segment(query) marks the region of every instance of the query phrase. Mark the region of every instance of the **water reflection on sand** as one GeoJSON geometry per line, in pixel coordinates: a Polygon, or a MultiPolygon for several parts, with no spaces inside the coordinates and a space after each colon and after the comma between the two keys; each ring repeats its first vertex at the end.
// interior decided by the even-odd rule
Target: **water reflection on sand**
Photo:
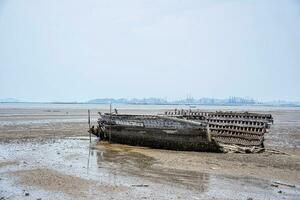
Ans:
{"type": "MultiPolygon", "coordinates": [[[[44,169],[49,169],[52,174],[59,174],[58,177],[64,181],[64,173],[68,181],[70,175],[76,180],[80,185],[83,180],[94,181],[86,184],[88,188],[83,193],[83,197],[90,198],[100,197],[105,198],[128,199],[136,198],[165,199],[184,199],[211,198],[213,197],[222,199],[227,198],[232,199],[253,197],[258,198],[281,199],[282,196],[278,195],[277,188],[271,187],[269,182],[264,180],[252,178],[220,175],[216,174],[174,169],[161,167],[160,162],[152,157],[137,153],[140,147],[133,147],[103,143],[98,143],[95,139],[91,145],[87,137],[70,138],[55,140],[31,140],[23,142],[16,141],[7,143],[1,143],[0,148],[1,155],[0,159],[0,163],[8,162],[14,162],[8,166],[0,167],[0,175],[2,179],[0,182],[1,194],[5,196],[13,193],[14,199],[19,199],[23,195],[21,191],[24,189],[29,190],[32,196],[45,198],[49,198],[49,188],[45,187],[46,184],[38,185],[43,181],[52,181],[47,179],[47,173],[44,169]],[[29,170],[36,170],[45,177],[35,182],[31,185],[18,184],[18,177],[23,173],[30,178],[32,171],[29,170]],[[98,188],[113,187],[112,191],[106,191],[97,192],[98,188]],[[15,171],[18,175],[14,175],[15,171]]],[[[60,199],[72,199],[72,190],[68,189],[66,190],[62,187],[60,192],[52,191],[51,196],[60,199]],[[67,194],[63,193],[67,190],[67,194]]],[[[293,198],[300,194],[298,188],[294,189],[285,188],[285,197],[293,198]]],[[[150,150],[154,152],[162,150],[150,150]]]]}
{"type": "Polygon", "coordinates": [[[148,180],[163,184],[177,185],[175,186],[180,187],[194,189],[199,192],[203,192],[207,191],[209,180],[209,175],[205,173],[188,172],[184,171],[168,169],[155,168],[155,164],[157,161],[153,158],[139,153],[127,151],[126,147],[116,150],[111,149],[107,143],[104,150],[100,143],[97,148],[92,151],[96,151],[97,163],[99,168],[108,168],[112,166],[112,165],[123,174],[129,174],[147,179],[148,180]],[[99,150],[99,145],[100,147],[101,150],[99,150]]]}

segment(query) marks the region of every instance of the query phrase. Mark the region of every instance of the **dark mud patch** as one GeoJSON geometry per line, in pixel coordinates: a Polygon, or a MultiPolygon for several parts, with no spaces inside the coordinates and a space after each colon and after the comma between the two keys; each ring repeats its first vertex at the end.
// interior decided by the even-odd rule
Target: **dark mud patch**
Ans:
{"type": "Polygon", "coordinates": [[[16,161],[0,161],[0,168],[13,165],[17,165],[19,163],[16,161]]]}

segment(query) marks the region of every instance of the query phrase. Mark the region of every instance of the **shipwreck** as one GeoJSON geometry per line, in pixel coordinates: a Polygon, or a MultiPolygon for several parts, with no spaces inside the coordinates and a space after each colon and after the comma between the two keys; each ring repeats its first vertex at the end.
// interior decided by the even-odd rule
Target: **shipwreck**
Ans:
{"type": "Polygon", "coordinates": [[[272,115],[268,114],[253,113],[247,112],[224,112],[220,111],[210,112],[205,112],[198,110],[176,110],[168,111],[162,114],[149,115],[118,114],[117,110],[113,113],[99,113],[98,126],[90,128],[89,132],[95,135],[101,140],[106,140],[112,143],[117,143],[140,146],[165,149],[187,151],[227,152],[254,153],[264,151],[264,136],[268,131],[273,121],[272,115]]]}

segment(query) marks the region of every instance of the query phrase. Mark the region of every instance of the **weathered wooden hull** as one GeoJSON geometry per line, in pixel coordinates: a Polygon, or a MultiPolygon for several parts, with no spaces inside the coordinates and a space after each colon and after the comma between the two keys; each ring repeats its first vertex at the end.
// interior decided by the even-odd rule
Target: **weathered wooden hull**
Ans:
{"type": "Polygon", "coordinates": [[[219,146],[213,141],[208,141],[207,134],[205,131],[200,131],[197,129],[185,129],[178,130],[166,129],[152,128],[134,127],[116,126],[112,126],[108,131],[108,140],[113,143],[118,143],[131,145],[138,146],[142,146],[154,148],[167,149],[173,150],[192,151],[199,151],[220,152],[219,146]]]}
{"type": "Polygon", "coordinates": [[[243,112],[207,112],[175,110],[175,112],[167,112],[163,115],[130,115],[108,114],[100,115],[97,129],[91,131],[101,139],[110,141],[110,142],[166,149],[179,150],[222,152],[234,151],[239,152],[258,152],[264,149],[263,141],[264,135],[270,127],[270,123],[274,121],[271,115],[243,112]]]}

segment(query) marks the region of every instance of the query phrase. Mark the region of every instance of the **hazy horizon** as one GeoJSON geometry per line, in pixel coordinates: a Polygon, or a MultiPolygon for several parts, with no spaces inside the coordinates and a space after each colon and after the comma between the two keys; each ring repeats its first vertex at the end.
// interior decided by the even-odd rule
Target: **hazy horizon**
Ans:
{"type": "Polygon", "coordinates": [[[186,98],[188,94],[196,99],[207,97],[222,99],[232,96],[249,97],[259,101],[283,100],[292,101],[300,101],[300,2],[295,0],[278,1],[264,0],[243,1],[173,0],[147,1],[130,0],[110,1],[106,0],[98,1],[62,0],[42,1],[0,0],[0,98],[12,97],[24,101],[85,101],[97,98],[132,98],[155,97],[170,100],[186,98]]]}
{"type": "Polygon", "coordinates": [[[168,105],[175,104],[182,104],[207,105],[220,105],[224,104],[229,105],[229,104],[236,105],[251,105],[249,104],[258,105],[293,105],[297,106],[300,105],[300,101],[292,101],[280,99],[278,100],[262,101],[248,97],[235,97],[221,98],[223,99],[217,98],[213,98],[207,97],[197,98],[189,97],[170,100],[171,99],[153,97],[135,98],[100,98],[90,99],[82,101],[28,101],[20,99],[12,98],[0,98],[0,103],[75,103],[82,104],[80,103],[102,104],[116,103],[119,104],[164,104],[168,105]]]}

